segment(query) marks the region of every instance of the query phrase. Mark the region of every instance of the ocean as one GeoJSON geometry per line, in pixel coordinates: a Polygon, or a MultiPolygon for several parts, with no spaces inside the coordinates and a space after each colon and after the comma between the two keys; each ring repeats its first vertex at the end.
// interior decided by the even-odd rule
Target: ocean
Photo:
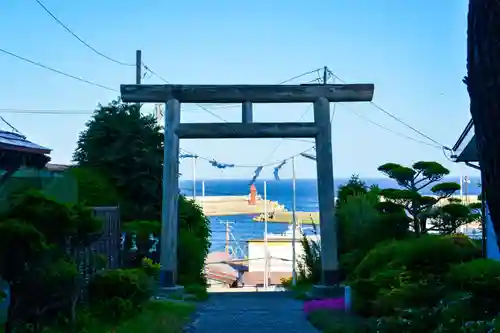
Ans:
{"type": "MultiPolygon", "coordinates": [[[[234,238],[231,242],[233,250],[240,253],[246,253],[246,240],[254,238],[262,238],[264,234],[264,224],[253,222],[251,214],[234,216],[210,217],[212,234],[212,246],[211,251],[223,251],[226,241],[226,230],[225,221],[231,221],[231,231],[234,238]]],[[[205,186],[205,196],[211,196],[249,195],[249,180],[212,180],[204,180],[205,186]]],[[[317,184],[316,179],[296,179],[296,197],[297,211],[309,211],[314,212],[318,211],[317,184]]],[[[268,200],[276,201],[285,206],[288,210],[292,210],[292,179],[284,180],[267,180],[267,196],[268,200]]],[[[378,179],[362,179],[368,186],[377,185],[381,188],[396,188],[400,187],[393,180],[386,178],[378,179]]],[[[466,195],[480,195],[480,178],[470,177],[466,195]]],[[[189,180],[181,180],[180,185],[181,192],[187,196],[193,196],[193,182],[189,180]]],[[[288,228],[287,224],[277,223],[268,223],[268,233],[283,233],[288,228]]],[[[255,184],[259,195],[263,196],[264,188],[264,180],[257,180],[255,184]]],[[[202,191],[202,180],[196,180],[196,192],[199,197],[202,191]]],[[[349,179],[335,179],[336,188],[345,184],[349,179]]],[[[459,177],[448,177],[443,181],[451,181],[459,183],[459,177]]],[[[422,194],[431,194],[430,188],[422,190],[422,194]]]]}

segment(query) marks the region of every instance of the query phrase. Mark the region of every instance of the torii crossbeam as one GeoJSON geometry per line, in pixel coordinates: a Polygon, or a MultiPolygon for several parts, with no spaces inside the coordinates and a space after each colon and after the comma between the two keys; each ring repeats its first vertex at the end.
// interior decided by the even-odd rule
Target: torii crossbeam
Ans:
{"type": "Polygon", "coordinates": [[[176,286],[177,278],[178,201],[179,195],[178,182],[179,138],[286,138],[309,137],[315,138],[320,219],[322,286],[327,287],[336,287],[339,282],[339,273],[337,247],[337,232],[334,209],[334,188],[330,112],[330,102],[368,102],[372,100],[374,92],[374,84],[308,84],[304,85],[121,85],[121,97],[124,102],[143,103],[166,103],[164,131],[165,140],[164,151],[161,250],[161,286],[168,289],[176,286]],[[242,123],[224,123],[180,124],[180,103],[242,103],[242,123]],[[252,103],[314,103],[314,122],[288,123],[253,123],[252,103]]]}

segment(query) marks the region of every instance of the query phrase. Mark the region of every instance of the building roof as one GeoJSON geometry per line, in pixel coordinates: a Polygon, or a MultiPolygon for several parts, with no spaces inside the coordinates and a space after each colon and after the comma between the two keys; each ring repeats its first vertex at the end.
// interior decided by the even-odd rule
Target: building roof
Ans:
{"type": "Polygon", "coordinates": [[[42,146],[34,143],[26,139],[26,137],[21,134],[15,133],[14,132],[0,131],[0,149],[9,150],[19,151],[31,153],[44,154],[50,154],[51,149],[42,146]]]}
{"type": "Polygon", "coordinates": [[[51,149],[42,146],[34,143],[26,139],[24,135],[17,133],[0,130],[0,150],[2,154],[0,156],[0,164],[4,170],[16,170],[21,166],[39,169],[43,168],[50,159],[49,155],[51,151],[51,149]]]}
{"type": "Polygon", "coordinates": [[[45,166],[48,171],[53,172],[62,172],[68,169],[71,166],[67,165],[59,164],[47,163],[47,165],[45,166]]]}
{"type": "Polygon", "coordinates": [[[472,119],[471,119],[460,136],[455,144],[452,149],[455,153],[454,154],[454,158],[455,162],[478,162],[479,160],[478,152],[476,142],[474,129],[474,125],[472,119]]]}

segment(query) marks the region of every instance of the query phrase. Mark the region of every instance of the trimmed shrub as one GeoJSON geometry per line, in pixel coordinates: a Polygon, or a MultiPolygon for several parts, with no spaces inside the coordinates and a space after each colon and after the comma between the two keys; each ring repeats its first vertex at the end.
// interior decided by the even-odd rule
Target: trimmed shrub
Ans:
{"type": "Polygon", "coordinates": [[[353,304],[355,311],[365,315],[393,315],[396,310],[422,306],[434,306],[445,295],[446,289],[443,284],[445,275],[453,264],[472,260],[480,255],[480,251],[470,240],[460,236],[434,236],[428,235],[417,238],[381,244],[368,253],[350,277],[350,284],[353,288],[353,304]]]}
{"type": "Polygon", "coordinates": [[[106,315],[112,317],[111,319],[116,319],[127,316],[140,309],[142,304],[146,301],[151,298],[153,291],[153,282],[143,269],[116,269],[112,270],[106,270],[99,273],[90,281],[88,290],[90,304],[97,308],[102,310],[106,315]]]}
{"type": "Polygon", "coordinates": [[[476,314],[475,318],[479,318],[496,316],[500,311],[500,304],[498,300],[500,297],[500,262],[488,259],[480,259],[455,265],[451,267],[450,271],[446,277],[447,286],[451,289],[466,293],[470,295],[471,310],[476,314]]]}
{"type": "Polygon", "coordinates": [[[413,277],[420,275],[426,276],[430,274],[439,275],[449,270],[450,265],[472,260],[480,257],[481,253],[479,248],[465,236],[441,236],[427,235],[422,237],[400,241],[394,241],[379,245],[369,252],[353,273],[352,279],[367,278],[378,272],[388,268],[397,269],[403,269],[406,271],[411,272],[413,277]]]}

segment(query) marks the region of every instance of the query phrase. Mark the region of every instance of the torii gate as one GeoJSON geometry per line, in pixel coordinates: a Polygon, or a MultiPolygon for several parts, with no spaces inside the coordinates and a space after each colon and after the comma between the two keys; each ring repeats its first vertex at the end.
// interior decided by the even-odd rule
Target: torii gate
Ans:
{"type": "Polygon", "coordinates": [[[368,102],[372,100],[374,91],[374,84],[317,84],[295,85],[121,85],[121,98],[126,103],[166,103],[164,122],[164,154],[163,177],[160,285],[167,290],[177,287],[177,268],[179,173],[179,139],[204,139],[283,138],[315,138],[317,169],[321,247],[322,287],[337,287],[339,282],[337,244],[337,229],[335,221],[333,165],[330,114],[330,102],[368,102]],[[181,103],[242,103],[242,123],[180,123],[181,103]],[[253,123],[252,103],[314,103],[314,122],[253,123]]]}

